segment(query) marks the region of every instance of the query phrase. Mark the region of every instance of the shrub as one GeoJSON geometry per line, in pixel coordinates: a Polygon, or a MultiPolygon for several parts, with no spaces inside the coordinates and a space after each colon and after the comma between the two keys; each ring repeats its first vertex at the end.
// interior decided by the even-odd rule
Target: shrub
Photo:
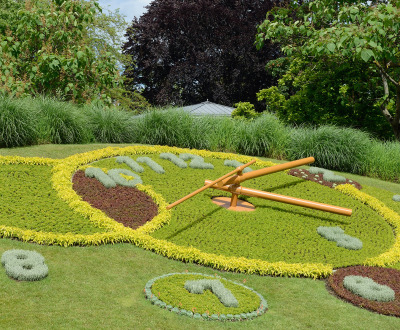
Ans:
{"type": "Polygon", "coordinates": [[[346,128],[340,128],[333,126],[322,126],[318,128],[302,128],[292,129],[291,134],[291,139],[288,151],[288,155],[291,160],[313,156],[315,159],[315,165],[332,170],[362,174],[366,172],[366,165],[370,156],[371,142],[370,136],[366,133],[354,129],[346,128]]]}
{"type": "Polygon", "coordinates": [[[255,120],[250,122],[238,122],[236,130],[236,135],[235,152],[249,155],[271,157],[279,159],[284,158],[287,145],[289,141],[289,131],[279,119],[274,114],[265,113],[255,120]]]}
{"type": "Polygon", "coordinates": [[[254,105],[249,102],[240,102],[235,104],[235,110],[231,113],[232,118],[239,119],[252,119],[256,118],[259,114],[255,111],[254,105]]]}
{"type": "Polygon", "coordinates": [[[134,133],[133,131],[132,118],[130,114],[124,111],[113,108],[102,107],[94,105],[86,106],[84,110],[88,121],[88,125],[92,132],[97,142],[108,143],[128,143],[133,142],[134,133]]]}
{"type": "Polygon", "coordinates": [[[86,143],[90,141],[91,137],[91,132],[87,128],[86,118],[78,108],[70,103],[58,101],[55,99],[46,97],[35,99],[34,103],[38,109],[40,116],[39,128],[41,137],[44,141],[57,144],[80,143],[86,143]]]}
{"type": "Polygon", "coordinates": [[[272,112],[281,113],[285,105],[286,100],[285,99],[284,95],[281,94],[276,86],[272,86],[271,88],[265,89],[260,90],[257,94],[257,99],[258,101],[262,101],[264,100],[266,104],[266,110],[270,112],[272,112]]]}
{"type": "Polygon", "coordinates": [[[17,99],[5,96],[0,96],[0,147],[14,147],[31,145],[37,143],[39,138],[38,128],[37,113],[31,106],[28,100],[17,99]]]}

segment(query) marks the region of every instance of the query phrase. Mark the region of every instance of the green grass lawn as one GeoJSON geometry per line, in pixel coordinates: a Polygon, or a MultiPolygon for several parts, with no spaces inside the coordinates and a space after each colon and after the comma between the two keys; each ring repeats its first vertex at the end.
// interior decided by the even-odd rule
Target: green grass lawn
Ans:
{"type": "MultiPolygon", "coordinates": [[[[37,282],[19,282],[12,280],[6,275],[3,267],[0,268],[0,283],[2,290],[0,297],[0,328],[9,329],[31,328],[92,329],[99,328],[126,329],[201,329],[205,328],[286,329],[314,328],[361,329],[396,329],[400,327],[400,319],[381,315],[361,309],[334,297],[326,290],[325,281],[300,278],[273,277],[230,273],[168,259],[130,244],[121,244],[85,247],[73,247],[45,246],[8,239],[0,239],[0,254],[9,249],[23,249],[36,250],[44,256],[49,269],[49,277],[37,282]],[[251,321],[222,323],[209,321],[198,321],[163,310],[153,305],[144,298],[143,290],[146,282],[153,278],[168,273],[187,271],[208,274],[217,274],[225,278],[246,284],[264,296],[268,303],[269,309],[265,314],[251,321]]],[[[0,155],[38,156],[54,158],[63,158],[76,153],[102,148],[109,145],[48,145],[11,149],[0,149],[0,155]]],[[[369,185],[366,192],[381,199],[399,213],[400,207],[389,200],[394,193],[400,193],[400,185],[357,176],[358,183],[369,185]]]]}

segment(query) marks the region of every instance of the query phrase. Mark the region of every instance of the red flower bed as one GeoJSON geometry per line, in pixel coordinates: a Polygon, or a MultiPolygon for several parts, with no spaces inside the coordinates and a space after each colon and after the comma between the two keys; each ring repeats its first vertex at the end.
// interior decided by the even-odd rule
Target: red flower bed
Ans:
{"type": "Polygon", "coordinates": [[[73,177],[73,188],[82,199],[94,207],[103,211],[110,217],[127,227],[135,229],[141,226],[152,219],[158,212],[158,207],[148,195],[136,188],[119,186],[111,188],[105,188],[97,179],[85,177],[84,171],[77,171],[73,177]]]}
{"type": "Polygon", "coordinates": [[[358,182],[346,178],[346,182],[335,182],[325,181],[323,178],[323,174],[313,174],[308,171],[309,170],[294,168],[296,169],[292,169],[287,173],[290,175],[302,178],[303,179],[312,181],[318,183],[322,185],[327,186],[332,188],[334,184],[338,185],[343,184],[351,184],[355,186],[355,188],[359,189],[359,191],[362,187],[358,182]],[[318,182],[322,180],[322,183],[318,182]]]}
{"type": "Polygon", "coordinates": [[[334,294],[347,301],[355,305],[381,314],[400,317],[400,271],[395,269],[377,267],[363,266],[354,266],[350,267],[339,269],[328,278],[327,283],[328,288],[332,289],[334,294]],[[395,291],[395,300],[388,302],[380,302],[366,299],[353,293],[345,288],[343,284],[343,279],[349,275],[362,276],[372,278],[377,284],[386,285],[395,291]]]}

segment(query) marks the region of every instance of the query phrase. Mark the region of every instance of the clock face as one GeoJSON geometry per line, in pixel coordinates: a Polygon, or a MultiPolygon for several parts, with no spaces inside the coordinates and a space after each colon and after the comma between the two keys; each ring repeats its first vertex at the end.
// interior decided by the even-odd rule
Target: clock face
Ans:
{"type": "MultiPolygon", "coordinates": [[[[183,254],[193,251],[192,261],[204,254],[206,259],[215,256],[229,260],[258,260],[260,264],[325,265],[329,268],[361,264],[367,259],[375,258],[389,250],[395,241],[392,229],[384,218],[367,205],[337,190],[280,172],[259,177],[243,182],[241,186],[250,188],[353,209],[353,214],[349,217],[254,197],[239,196],[256,207],[253,212],[236,212],[222,208],[212,202],[212,197],[232,196],[220,190],[208,189],[167,211],[166,206],[203,186],[205,180],[214,180],[233,170],[231,161],[249,162],[252,158],[230,154],[162,147],[129,147],[125,148],[109,148],[69,157],[59,161],[50,161],[46,164],[24,163],[21,159],[2,164],[0,173],[3,184],[1,189],[2,201],[0,219],[4,236],[36,241],[42,240],[43,244],[82,245],[128,241],[171,257],[173,247],[178,247],[183,254]],[[158,212],[153,219],[135,229],[113,219],[104,213],[101,206],[96,208],[83,201],[73,188],[73,177],[88,170],[103,174],[116,181],[121,193],[110,196],[100,193],[95,197],[102,202],[123,210],[120,204],[134,189],[131,183],[143,182],[136,187],[145,195],[149,195],[158,206],[158,212]],[[321,235],[319,227],[329,228],[360,241],[362,247],[357,249],[339,244],[337,239],[321,235]]],[[[255,170],[272,164],[258,160],[251,168],[255,170]]],[[[129,215],[134,219],[140,212],[133,209],[129,215]]],[[[85,179],[98,182],[102,181],[94,175],[85,179]]],[[[135,198],[128,203],[135,204],[135,198]]],[[[181,255],[177,259],[186,260],[181,255]]]]}

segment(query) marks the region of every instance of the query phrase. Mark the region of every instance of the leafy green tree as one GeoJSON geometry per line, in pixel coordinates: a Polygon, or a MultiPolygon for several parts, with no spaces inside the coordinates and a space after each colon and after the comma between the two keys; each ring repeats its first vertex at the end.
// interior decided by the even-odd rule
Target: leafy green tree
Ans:
{"type": "MultiPolygon", "coordinates": [[[[358,1],[314,0],[316,1],[290,1],[288,6],[284,8],[276,8],[267,13],[267,18],[259,27],[257,37],[257,47],[261,48],[266,40],[276,42],[281,45],[281,49],[288,57],[300,59],[314,63],[322,63],[326,61],[343,64],[360,63],[366,63],[362,67],[372,83],[376,82],[371,92],[381,91],[381,96],[374,102],[390,125],[396,139],[400,141],[400,53],[398,45],[400,44],[400,0],[395,0],[366,2],[358,1]],[[377,77],[380,77],[380,86],[376,85],[377,77]]],[[[342,89],[342,94],[349,92],[342,89]]]]}
{"type": "Polygon", "coordinates": [[[4,34],[0,36],[0,90],[6,93],[19,95],[32,94],[63,95],[65,99],[78,103],[88,102],[99,97],[107,103],[111,103],[110,90],[119,86],[122,82],[116,63],[116,58],[109,51],[103,52],[95,52],[88,38],[87,27],[94,22],[96,15],[101,9],[96,1],[72,0],[49,0],[44,2],[37,0],[26,0],[23,7],[17,11],[18,18],[17,23],[9,25],[4,34]]]}
{"type": "Polygon", "coordinates": [[[23,7],[24,3],[25,0],[0,0],[0,35],[4,35],[7,29],[10,25],[14,24],[18,21],[17,16],[17,11],[23,7]]]}

